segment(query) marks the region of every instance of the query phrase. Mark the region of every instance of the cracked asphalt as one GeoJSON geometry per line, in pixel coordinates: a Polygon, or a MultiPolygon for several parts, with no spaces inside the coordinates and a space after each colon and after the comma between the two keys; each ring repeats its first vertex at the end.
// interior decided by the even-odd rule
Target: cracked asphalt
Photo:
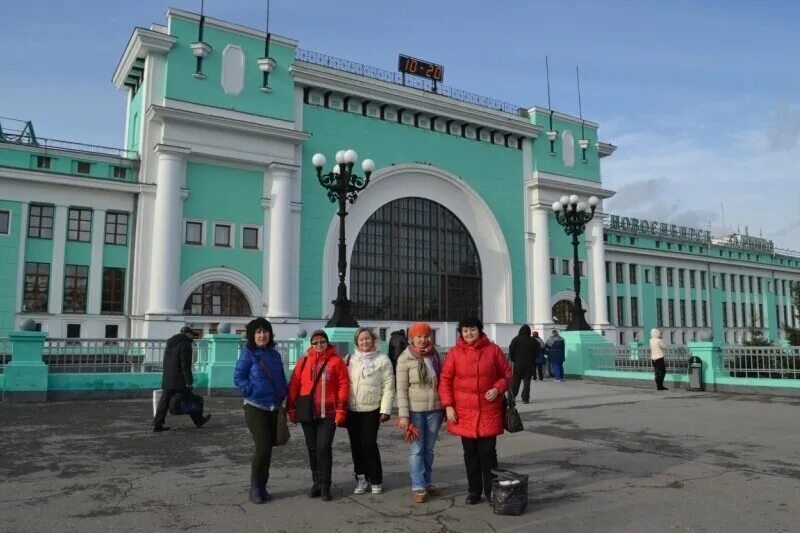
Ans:
{"type": "Polygon", "coordinates": [[[246,496],[251,445],[238,398],[206,396],[206,408],[214,416],[204,429],[195,429],[187,417],[168,416],[169,433],[151,433],[152,404],[147,399],[0,405],[0,532],[76,531],[85,532],[159,531],[378,532],[664,532],[795,532],[800,521],[800,398],[656,391],[569,380],[561,384],[534,382],[532,403],[519,406],[527,431],[498,438],[499,466],[530,475],[528,510],[520,517],[494,515],[488,505],[465,506],[466,483],[460,441],[442,432],[438,445],[433,478],[444,494],[421,505],[411,503],[407,464],[407,447],[391,422],[381,429],[379,438],[385,471],[384,494],[352,496],[351,462],[346,430],[338,429],[334,444],[334,502],[307,499],[310,477],[300,427],[292,427],[291,443],[274,451],[269,488],[275,499],[266,505],[249,505],[246,496]]]}

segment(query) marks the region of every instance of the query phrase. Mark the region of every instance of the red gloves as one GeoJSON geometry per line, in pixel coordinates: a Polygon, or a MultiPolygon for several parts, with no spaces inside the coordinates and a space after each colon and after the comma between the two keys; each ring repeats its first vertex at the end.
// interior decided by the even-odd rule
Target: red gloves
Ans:
{"type": "Polygon", "coordinates": [[[337,411],[335,415],[335,424],[340,427],[341,427],[345,426],[346,422],[346,413],[342,411],[337,411]]]}
{"type": "Polygon", "coordinates": [[[420,433],[418,428],[414,424],[409,421],[406,428],[404,430],[400,425],[400,419],[398,419],[396,423],[397,427],[403,431],[403,437],[406,443],[410,444],[417,438],[418,438],[420,433]]]}

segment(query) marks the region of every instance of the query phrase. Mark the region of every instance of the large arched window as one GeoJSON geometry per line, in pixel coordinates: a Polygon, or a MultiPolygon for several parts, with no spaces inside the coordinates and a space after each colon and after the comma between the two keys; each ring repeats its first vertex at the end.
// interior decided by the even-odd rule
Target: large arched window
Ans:
{"type": "Polygon", "coordinates": [[[356,239],[351,262],[351,297],[354,303],[354,313],[357,319],[377,320],[428,321],[457,321],[467,315],[482,315],[481,289],[481,266],[474,242],[464,226],[453,213],[438,203],[423,198],[401,198],[382,206],[367,220],[356,239]]]}
{"type": "Polygon", "coordinates": [[[555,324],[564,325],[570,324],[572,319],[573,303],[567,300],[559,300],[552,308],[553,319],[555,324]]]}
{"type": "Polygon", "coordinates": [[[195,289],[187,299],[184,305],[184,315],[212,316],[251,316],[250,306],[241,291],[229,283],[218,281],[213,281],[204,284],[195,289]]]}

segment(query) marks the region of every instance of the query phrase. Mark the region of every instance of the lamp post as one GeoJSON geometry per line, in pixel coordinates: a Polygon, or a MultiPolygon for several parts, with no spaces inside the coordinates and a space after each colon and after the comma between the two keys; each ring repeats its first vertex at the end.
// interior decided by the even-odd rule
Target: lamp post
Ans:
{"type": "Polygon", "coordinates": [[[558,223],[563,226],[566,234],[572,236],[573,256],[574,260],[573,275],[573,280],[575,296],[571,321],[566,330],[571,331],[584,331],[592,329],[586,321],[585,316],[585,311],[582,307],[580,295],[580,273],[578,257],[578,237],[584,233],[586,224],[593,218],[599,201],[598,197],[592,196],[588,199],[588,203],[579,200],[578,195],[563,196],[551,205],[558,223]]]}
{"type": "Polygon", "coordinates": [[[323,174],[322,170],[326,163],[326,157],[320,153],[315,154],[312,159],[320,183],[327,191],[327,196],[331,202],[338,202],[339,230],[338,261],[338,271],[339,281],[336,300],[332,302],[334,306],[334,312],[325,327],[358,327],[358,323],[352,313],[352,302],[348,299],[345,278],[347,268],[345,231],[346,203],[354,204],[358,195],[368,184],[375,165],[371,159],[367,159],[362,162],[363,177],[351,173],[358,156],[353,149],[338,151],[335,155],[335,163],[331,172],[323,174]]]}

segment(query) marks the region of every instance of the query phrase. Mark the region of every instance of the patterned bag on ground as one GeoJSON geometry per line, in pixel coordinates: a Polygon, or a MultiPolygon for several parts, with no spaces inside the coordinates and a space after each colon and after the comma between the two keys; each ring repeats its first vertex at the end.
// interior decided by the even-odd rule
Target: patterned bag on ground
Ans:
{"type": "Polygon", "coordinates": [[[492,469],[491,472],[495,477],[492,481],[492,491],[491,502],[494,514],[516,516],[522,514],[526,508],[528,501],[528,475],[516,473],[508,470],[492,469]]]}
{"type": "Polygon", "coordinates": [[[518,432],[525,430],[519,414],[516,408],[515,402],[509,391],[504,397],[504,429],[510,433],[518,432]]]}

